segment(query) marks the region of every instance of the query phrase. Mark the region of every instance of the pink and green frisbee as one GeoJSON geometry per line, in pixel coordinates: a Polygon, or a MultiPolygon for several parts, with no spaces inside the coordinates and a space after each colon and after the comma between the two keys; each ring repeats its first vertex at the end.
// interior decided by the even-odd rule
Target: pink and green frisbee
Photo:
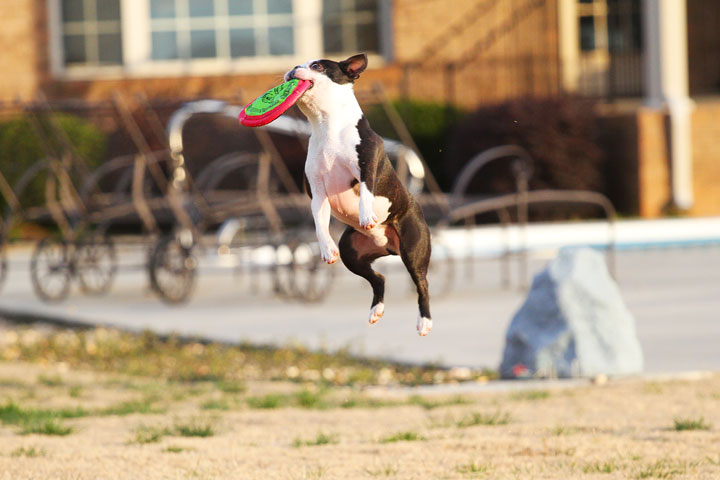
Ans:
{"type": "Polygon", "coordinates": [[[294,105],[306,90],[312,86],[312,82],[307,80],[291,79],[291,80],[275,87],[258,97],[244,108],[239,115],[239,120],[242,125],[250,127],[257,127],[265,125],[273,121],[294,105]]]}

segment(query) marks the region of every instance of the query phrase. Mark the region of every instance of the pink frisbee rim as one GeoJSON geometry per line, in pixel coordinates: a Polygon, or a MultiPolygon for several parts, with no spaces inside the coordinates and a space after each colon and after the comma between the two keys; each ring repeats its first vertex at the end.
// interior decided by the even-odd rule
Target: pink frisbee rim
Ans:
{"type": "Polygon", "coordinates": [[[259,98],[265,94],[259,96],[251,102],[246,105],[240,113],[238,118],[241,124],[248,127],[258,127],[266,125],[276,119],[296,103],[303,93],[312,86],[312,81],[298,79],[298,85],[288,97],[284,101],[274,108],[260,115],[248,115],[245,110],[259,98]]]}

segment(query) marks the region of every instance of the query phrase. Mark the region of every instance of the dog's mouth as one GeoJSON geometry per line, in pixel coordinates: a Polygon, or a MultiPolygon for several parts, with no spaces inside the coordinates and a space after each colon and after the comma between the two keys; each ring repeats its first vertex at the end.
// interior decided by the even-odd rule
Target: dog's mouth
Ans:
{"type": "Polygon", "coordinates": [[[309,82],[310,84],[310,86],[308,88],[308,90],[313,88],[314,86],[314,82],[311,80],[307,80],[298,78],[293,75],[294,76],[289,76],[284,80],[287,82],[295,79],[309,82]]]}

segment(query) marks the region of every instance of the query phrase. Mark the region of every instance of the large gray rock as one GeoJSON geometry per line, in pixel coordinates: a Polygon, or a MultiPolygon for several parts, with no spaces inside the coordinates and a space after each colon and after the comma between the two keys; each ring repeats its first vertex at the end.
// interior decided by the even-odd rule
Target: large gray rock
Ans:
{"type": "Polygon", "coordinates": [[[543,271],[536,275],[526,301],[513,318],[506,335],[506,343],[500,370],[502,378],[533,377],[583,377],[601,374],[616,375],[639,373],[643,367],[643,356],[636,334],[634,318],[623,302],[617,285],[610,276],[603,257],[599,252],[589,249],[564,249],[543,271]]]}

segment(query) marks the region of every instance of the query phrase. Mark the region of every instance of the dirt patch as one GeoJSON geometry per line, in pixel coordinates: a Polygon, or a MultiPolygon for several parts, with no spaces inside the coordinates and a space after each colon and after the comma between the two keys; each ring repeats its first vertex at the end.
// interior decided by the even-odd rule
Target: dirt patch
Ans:
{"type": "Polygon", "coordinates": [[[461,397],[386,395],[374,388],[372,396],[361,388],[294,382],[247,381],[241,384],[215,381],[187,382],[69,368],[65,363],[34,364],[19,362],[0,362],[0,479],[196,478],[207,479],[339,479],[398,478],[403,479],[524,478],[665,478],[720,479],[720,374],[691,381],[650,382],[631,379],[566,390],[480,393],[461,397]],[[42,430],[45,420],[70,429],[65,435],[42,430]],[[42,433],[23,433],[28,424],[39,421],[42,433]]]}

